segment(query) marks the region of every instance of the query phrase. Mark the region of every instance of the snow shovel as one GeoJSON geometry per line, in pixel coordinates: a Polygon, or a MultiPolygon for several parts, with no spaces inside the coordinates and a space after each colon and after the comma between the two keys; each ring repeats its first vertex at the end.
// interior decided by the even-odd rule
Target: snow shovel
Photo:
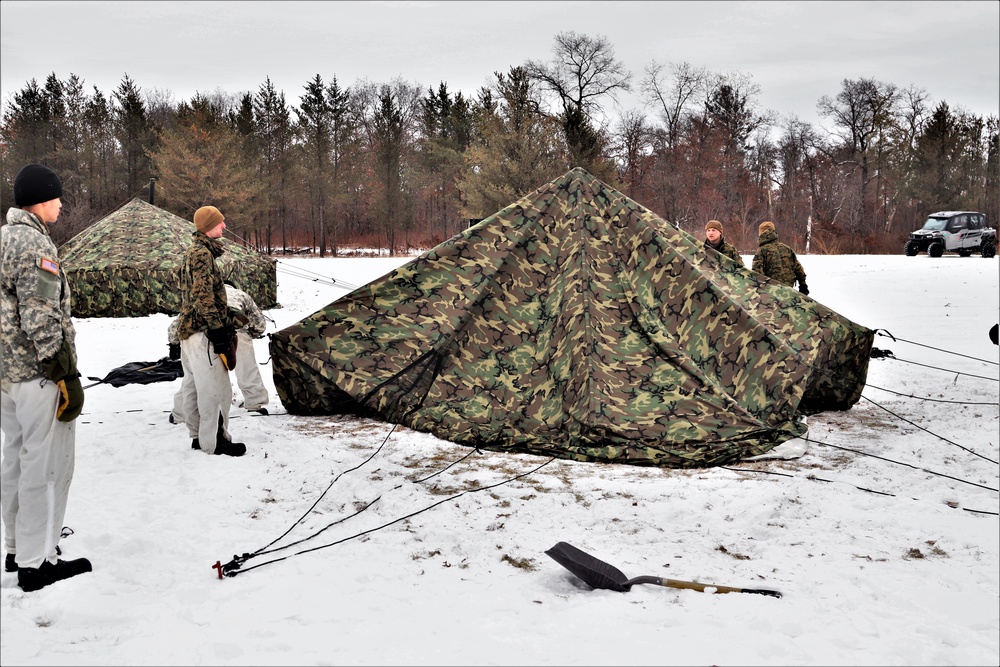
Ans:
{"type": "Polygon", "coordinates": [[[630,579],[615,567],[588,554],[565,542],[559,542],[545,553],[593,588],[613,590],[619,592],[628,592],[633,584],[655,584],[667,587],[699,590],[703,592],[726,593],[734,592],[759,594],[781,598],[782,594],[776,590],[740,588],[684,581],[653,576],[639,576],[630,579]]]}

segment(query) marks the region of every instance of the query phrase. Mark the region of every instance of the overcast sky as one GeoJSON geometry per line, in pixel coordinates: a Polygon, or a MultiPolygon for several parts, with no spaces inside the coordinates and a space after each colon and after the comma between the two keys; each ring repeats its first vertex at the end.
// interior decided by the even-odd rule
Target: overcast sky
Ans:
{"type": "MultiPolygon", "coordinates": [[[[792,115],[817,124],[816,103],[822,95],[836,96],[844,79],[872,78],[904,88],[913,85],[926,90],[932,104],[942,101],[982,116],[997,116],[1000,97],[1000,1],[936,2],[480,2],[262,2],[64,2],[0,1],[2,40],[0,84],[4,104],[33,77],[41,85],[51,72],[63,80],[73,73],[109,96],[127,74],[143,91],[171,91],[175,101],[188,100],[196,93],[257,91],[268,76],[290,105],[298,106],[304,84],[318,73],[327,83],[335,76],[344,87],[363,80],[385,84],[398,77],[426,88],[445,82],[450,91],[472,96],[498,73],[531,59],[550,61],[555,34],[571,30],[589,36],[607,36],[619,60],[638,77],[649,62],[690,64],[720,73],[743,72],[761,87],[759,105],[784,117],[792,115]]],[[[640,108],[639,98],[625,98],[625,107],[640,108]]]]}

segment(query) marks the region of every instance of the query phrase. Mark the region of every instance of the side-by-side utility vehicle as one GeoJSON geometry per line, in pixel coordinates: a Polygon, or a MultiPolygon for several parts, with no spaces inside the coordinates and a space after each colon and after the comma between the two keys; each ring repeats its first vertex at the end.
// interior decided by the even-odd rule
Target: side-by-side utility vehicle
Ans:
{"type": "Polygon", "coordinates": [[[926,252],[931,257],[939,257],[946,252],[954,252],[965,258],[979,251],[984,258],[991,258],[996,255],[997,239],[997,231],[987,225],[984,213],[965,211],[943,211],[934,213],[929,216],[921,229],[911,233],[904,247],[905,256],[914,256],[921,252],[926,252]]]}

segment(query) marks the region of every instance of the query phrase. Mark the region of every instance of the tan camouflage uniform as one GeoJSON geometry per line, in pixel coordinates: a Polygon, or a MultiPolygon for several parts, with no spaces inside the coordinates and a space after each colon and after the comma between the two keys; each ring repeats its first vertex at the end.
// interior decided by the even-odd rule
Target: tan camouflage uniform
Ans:
{"type": "Polygon", "coordinates": [[[777,231],[769,229],[760,234],[758,240],[759,246],[752,263],[752,270],[763,274],[788,286],[794,286],[797,280],[802,285],[806,280],[806,274],[792,249],[779,241],[777,231]]]}
{"type": "Polygon", "coordinates": [[[724,255],[729,257],[738,263],[741,267],[745,267],[745,265],[741,255],[735,246],[725,241],[721,235],[718,244],[713,244],[706,239],[704,243],[706,248],[710,248],[724,255]]]}
{"type": "Polygon", "coordinates": [[[215,261],[224,251],[222,243],[195,231],[180,274],[181,304],[177,333],[181,346],[181,360],[184,374],[194,384],[194,391],[185,395],[183,414],[190,434],[196,433],[201,450],[210,454],[215,454],[217,435],[220,431],[225,439],[232,440],[228,430],[229,413],[232,397],[232,388],[228,370],[214,350],[207,336],[208,329],[221,329],[229,324],[227,299],[222,278],[215,261]],[[219,415],[223,416],[221,429],[219,425],[219,415]]]}
{"type": "Polygon", "coordinates": [[[71,320],[71,297],[69,285],[47,227],[36,215],[12,206],[7,213],[7,225],[0,229],[0,355],[0,419],[4,436],[0,483],[5,545],[8,553],[15,553],[19,568],[39,568],[44,560],[55,562],[75,460],[75,421],[61,422],[56,417],[60,394],[57,384],[46,379],[41,363],[54,357],[67,338],[75,361],[75,330],[71,320]]]}

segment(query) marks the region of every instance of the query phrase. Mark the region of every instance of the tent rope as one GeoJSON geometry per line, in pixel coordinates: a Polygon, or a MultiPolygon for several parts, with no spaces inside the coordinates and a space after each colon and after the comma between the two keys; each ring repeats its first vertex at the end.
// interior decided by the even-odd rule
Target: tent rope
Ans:
{"type": "Polygon", "coordinates": [[[879,387],[866,383],[866,387],[883,391],[904,397],[933,402],[967,405],[996,406],[1000,406],[1000,402],[984,402],[962,401],[930,398],[930,397],[917,396],[913,394],[906,394],[889,389],[879,387]]]}
{"type": "Polygon", "coordinates": [[[1000,488],[995,488],[942,473],[937,472],[911,464],[891,459],[867,452],[846,447],[835,445],[814,440],[806,436],[802,436],[802,439],[808,442],[819,445],[833,448],[877,459],[899,465],[930,474],[953,480],[961,483],[995,492],[1000,492],[1000,488]]]}
{"type": "Polygon", "coordinates": [[[248,243],[245,238],[228,229],[223,232],[229,235],[235,241],[239,241],[243,247],[254,252],[263,257],[275,261],[276,265],[280,265],[283,273],[295,277],[301,278],[319,283],[325,282],[332,286],[342,287],[351,291],[361,286],[357,285],[320,274],[301,267],[285,268],[289,266],[282,260],[272,257],[268,257],[248,243]]]}
{"type": "Polygon", "coordinates": [[[335,477],[313,503],[287,530],[265,546],[248,556],[253,557],[261,553],[289,534],[296,526],[306,518],[326,495],[336,482],[346,474],[357,470],[375,458],[389,440],[397,425],[393,424],[389,431],[377,449],[359,464],[343,471],[335,477]]]}
{"type": "MultiPolygon", "coordinates": [[[[429,505],[370,529],[362,531],[327,544],[317,546],[257,564],[244,569],[239,567],[251,555],[234,556],[233,560],[222,566],[220,575],[230,577],[299,555],[334,546],[380,530],[420,514],[445,503],[453,501],[466,494],[488,490],[507,484],[532,474],[554,461],[556,457],[552,457],[538,466],[530,470],[494,484],[463,491],[433,503],[429,505]]],[[[287,545],[266,553],[273,553],[295,545],[287,545]]],[[[298,544],[319,534],[317,533],[294,544],[298,544]]],[[[358,512],[362,511],[375,502],[371,502],[358,512]]],[[[264,555],[263,551],[256,555],[264,555]]]]}
{"type": "Polygon", "coordinates": [[[1000,366],[1000,363],[989,360],[985,360],[955,352],[899,338],[892,335],[888,330],[882,329],[876,329],[875,331],[876,335],[886,336],[895,341],[907,343],[957,356],[963,357],[991,365],[1000,366]],[[886,333],[880,333],[884,331],[886,333]]]}
{"type": "MultiPolygon", "coordinates": [[[[900,497],[893,493],[871,489],[836,480],[825,479],[812,474],[804,476],[775,471],[758,469],[736,468],[725,466],[718,467],[735,472],[744,473],[766,474],[785,477],[795,479],[805,479],[811,481],[847,484],[856,489],[870,493],[892,497],[900,497]]],[[[945,503],[946,506],[955,509],[961,509],[965,511],[977,514],[1000,516],[1000,512],[989,510],[980,510],[962,507],[945,503]]],[[[926,502],[916,498],[910,499],[921,502],[926,502]]]]}
{"type": "Polygon", "coordinates": [[[971,449],[949,440],[927,429],[920,426],[914,422],[907,419],[895,413],[862,394],[862,398],[890,414],[898,419],[938,438],[947,443],[955,446],[967,452],[983,459],[991,463],[996,464],[1000,463],[1000,461],[994,460],[971,449]]]}
{"type": "Polygon", "coordinates": [[[1000,381],[998,378],[995,378],[957,371],[937,366],[929,365],[903,359],[892,356],[893,360],[933,369],[970,377],[996,382],[1000,381]]]}
{"type": "MultiPolygon", "coordinates": [[[[379,526],[336,541],[332,543],[311,548],[241,569],[243,563],[250,559],[271,554],[294,547],[315,538],[328,529],[362,513],[382,498],[381,494],[352,514],[344,516],[298,540],[276,548],[270,548],[287,535],[309,515],[336,482],[345,474],[357,470],[369,462],[380,452],[394,432],[397,424],[394,424],[377,449],[372,454],[359,464],[338,474],[335,478],[304,514],[291,525],[286,531],[266,545],[252,553],[246,552],[241,556],[234,555],[233,560],[221,567],[219,575],[229,577],[298,555],[346,542],[389,526],[433,508],[439,505],[456,499],[465,494],[493,488],[512,482],[535,472],[553,461],[555,456],[532,470],[491,485],[463,491],[406,515],[379,526]]],[[[413,483],[422,483],[445,472],[481,450],[476,448],[439,470],[419,479],[413,480],[413,483]]],[[[401,488],[403,483],[391,488],[390,492],[401,488]]]]}

